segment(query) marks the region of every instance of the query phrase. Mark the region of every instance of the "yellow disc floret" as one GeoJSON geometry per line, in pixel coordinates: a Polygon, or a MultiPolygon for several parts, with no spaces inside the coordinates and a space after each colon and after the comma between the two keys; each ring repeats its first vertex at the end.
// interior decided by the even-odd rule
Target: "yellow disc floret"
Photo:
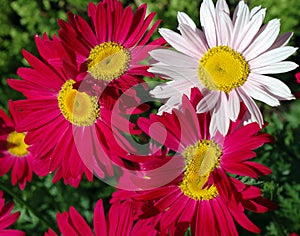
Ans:
{"type": "Polygon", "coordinates": [[[91,50],[88,58],[87,59],[87,64],[89,73],[96,79],[107,81],[110,81],[114,79],[118,78],[124,74],[127,70],[129,66],[130,62],[130,53],[127,49],[120,45],[114,42],[105,42],[95,47],[91,50]]]}
{"type": "Polygon", "coordinates": [[[187,196],[195,200],[209,200],[214,198],[218,196],[218,192],[216,186],[212,185],[208,187],[203,187],[207,181],[210,174],[215,168],[219,167],[220,162],[220,158],[222,154],[222,151],[219,145],[217,145],[214,141],[210,140],[201,140],[194,145],[188,146],[183,153],[186,163],[186,168],[183,179],[179,186],[182,192],[187,196]]]}
{"type": "Polygon", "coordinates": [[[249,66],[247,62],[243,56],[239,53],[233,50],[227,46],[218,46],[208,50],[207,52],[200,60],[198,68],[198,74],[199,78],[205,87],[211,90],[219,90],[228,93],[232,90],[243,85],[247,79],[250,71],[249,66]]]}
{"type": "Polygon", "coordinates": [[[59,92],[58,97],[58,105],[61,112],[65,118],[67,120],[71,123],[77,126],[89,126],[93,124],[99,118],[100,114],[100,110],[97,97],[95,96],[90,96],[84,92],[80,92],[72,87],[74,83],[75,85],[75,80],[67,80],[64,84],[59,92]]]}
{"type": "Polygon", "coordinates": [[[24,140],[25,138],[25,133],[19,133],[15,131],[14,131],[10,133],[7,138],[7,149],[10,154],[17,157],[23,157],[27,155],[28,153],[28,149],[27,151],[28,146],[25,142],[24,140]]]}

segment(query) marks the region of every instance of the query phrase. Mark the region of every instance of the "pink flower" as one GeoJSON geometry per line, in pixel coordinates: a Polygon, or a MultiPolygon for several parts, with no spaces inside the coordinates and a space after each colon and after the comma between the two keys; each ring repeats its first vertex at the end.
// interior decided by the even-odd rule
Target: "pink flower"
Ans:
{"type": "Polygon", "coordinates": [[[118,93],[118,90],[124,91],[140,82],[144,81],[136,76],[151,76],[152,74],[146,71],[149,67],[140,63],[147,58],[149,51],[166,42],[162,38],[149,42],[150,39],[160,22],[160,20],[153,22],[155,13],[151,13],[146,17],[146,4],[141,5],[134,13],[131,7],[123,8],[122,3],[116,0],[104,0],[96,5],[90,2],[88,8],[88,13],[90,20],[90,24],[78,15],[68,14],[68,23],[62,20],[58,21],[60,26],[59,35],[64,42],[64,46],[69,48],[75,52],[77,61],[82,67],[83,71],[87,71],[100,84],[111,87],[118,93]],[[153,23],[153,26],[148,30],[149,26],[153,23]]]}
{"type": "Polygon", "coordinates": [[[27,180],[29,183],[32,179],[32,170],[33,154],[28,150],[28,146],[24,141],[26,134],[22,132],[16,132],[15,128],[16,122],[16,117],[12,108],[11,103],[9,103],[9,109],[12,115],[12,119],[2,110],[0,108],[0,124],[1,128],[0,133],[0,176],[1,176],[7,173],[11,170],[11,182],[13,186],[18,183],[21,190],[25,188],[27,180]]]}
{"type": "MultiPolygon", "coordinates": [[[[78,212],[74,207],[70,207],[69,212],[58,213],[56,218],[60,232],[64,235],[93,236],[93,235],[98,236],[129,236],[132,228],[134,218],[132,212],[134,212],[133,204],[129,202],[119,203],[121,202],[116,202],[112,205],[106,218],[105,216],[102,199],[97,201],[94,210],[94,215],[93,222],[94,230],[91,229],[84,219],[78,212]]],[[[55,236],[57,235],[51,228],[45,234],[45,236],[55,236]]]]}
{"type": "MultiPolygon", "coordinates": [[[[53,183],[63,178],[65,184],[69,184],[74,187],[78,186],[84,174],[90,182],[93,180],[93,172],[95,171],[99,177],[104,177],[106,170],[111,174],[112,170],[109,158],[103,160],[103,151],[108,148],[107,132],[112,133],[111,128],[111,111],[107,108],[110,101],[106,99],[99,98],[98,88],[87,79],[83,80],[86,74],[78,72],[80,65],[76,64],[75,57],[72,51],[64,47],[59,39],[55,37],[51,41],[45,34],[42,38],[36,37],[36,43],[42,60],[40,60],[28,52],[24,50],[23,55],[32,68],[20,68],[17,73],[23,80],[18,80],[10,79],[8,82],[11,87],[23,93],[26,99],[13,102],[16,115],[18,116],[19,121],[16,128],[19,132],[27,132],[26,141],[29,145],[33,145],[29,148],[36,152],[38,165],[37,174],[42,176],[55,172],[53,183]]],[[[124,122],[124,118],[114,115],[114,121],[115,127],[122,126],[124,122]]]]}
{"type": "Polygon", "coordinates": [[[11,235],[16,236],[24,236],[25,234],[25,232],[17,230],[11,229],[7,229],[7,228],[16,222],[20,215],[20,212],[11,213],[12,210],[14,206],[14,204],[15,203],[11,202],[5,204],[5,200],[3,197],[3,191],[0,191],[0,235],[7,236],[11,235]]]}
{"type": "MultiPolygon", "coordinates": [[[[241,121],[244,114],[240,114],[236,122],[230,124],[228,135],[224,136],[218,132],[212,136],[209,131],[210,121],[210,115],[206,113],[196,114],[196,106],[202,97],[198,89],[193,89],[190,102],[187,97],[183,96],[181,110],[173,109],[172,114],[164,113],[160,116],[152,114],[149,119],[141,118],[138,121],[140,128],[153,139],[176,153],[171,157],[166,155],[166,159],[179,159],[169,171],[171,173],[177,172],[177,177],[164,186],[141,192],[132,193],[132,199],[142,201],[152,201],[153,207],[148,208],[148,212],[161,213],[159,225],[161,231],[176,228],[174,235],[183,235],[185,230],[190,226],[192,235],[212,235],[216,234],[237,235],[237,232],[234,221],[249,231],[256,233],[260,231],[247,217],[244,212],[245,209],[260,213],[268,211],[272,206],[268,200],[261,197],[261,192],[259,188],[242,183],[237,176],[247,176],[253,178],[271,173],[270,169],[256,162],[250,161],[256,155],[253,150],[270,141],[269,135],[259,133],[260,127],[255,122],[242,127],[241,121]],[[162,136],[163,132],[162,125],[166,134],[162,136]]],[[[151,175],[143,176],[149,181],[159,181],[158,174],[160,179],[168,177],[168,172],[162,173],[153,169],[153,162],[147,167],[147,163],[143,163],[143,170],[154,170],[151,175]]],[[[160,165],[158,158],[156,168],[160,165]]],[[[161,158],[162,165],[166,162],[161,158]]]]}

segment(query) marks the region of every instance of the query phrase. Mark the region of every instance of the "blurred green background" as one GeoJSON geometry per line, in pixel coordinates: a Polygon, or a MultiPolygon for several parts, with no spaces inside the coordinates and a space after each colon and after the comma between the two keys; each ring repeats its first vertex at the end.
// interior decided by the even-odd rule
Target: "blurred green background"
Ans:
{"type": "MultiPolygon", "coordinates": [[[[300,232],[300,176],[299,172],[300,164],[300,102],[296,101],[282,102],[281,107],[273,108],[260,104],[265,120],[270,123],[264,131],[274,135],[276,142],[264,146],[257,151],[258,155],[257,161],[264,163],[272,169],[273,174],[258,180],[242,179],[262,188],[265,196],[278,204],[277,210],[266,214],[249,214],[251,220],[261,227],[262,231],[261,235],[288,235],[293,232],[300,232]]],[[[87,1],[79,0],[0,0],[1,9],[0,14],[0,78],[1,82],[0,91],[0,106],[6,110],[8,99],[20,99],[21,95],[7,86],[6,78],[17,78],[16,74],[17,68],[26,65],[21,52],[23,48],[36,55],[37,53],[34,42],[34,34],[42,35],[45,31],[51,37],[58,31],[57,18],[66,19],[66,12],[71,11],[87,18],[87,1]]],[[[43,235],[49,226],[57,230],[55,216],[58,211],[66,211],[73,204],[91,225],[94,203],[101,197],[108,203],[110,195],[115,190],[96,179],[93,185],[84,180],[78,189],[74,189],[60,182],[56,185],[51,184],[51,176],[41,179],[36,177],[29,183],[24,191],[10,185],[10,179],[8,175],[0,177],[0,188],[6,192],[5,197],[14,200],[16,205],[15,209],[20,210],[22,215],[14,227],[26,231],[28,235],[43,235]]],[[[281,32],[295,32],[289,45],[300,46],[300,0],[247,0],[250,7],[261,5],[267,9],[266,21],[275,18],[281,19],[281,32]]],[[[161,26],[175,30],[177,26],[176,11],[183,11],[189,14],[199,27],[199,8],[202,1],[162,0],[157,1],[144,0],[128,1],[122,0],[124,6],[130,5],[134,8],[143,3],[148,3],[148,11],[157,11],[157,19],[163,19],[161,26]]],[[[299,70],[276,76],[286,83],[294,93],[300,91],[300,87],[295,81],[294,75],[299,70]]],[[[289,59],[300,64],[300,55],[295,55],[289,59]]],[[[229,0],[230,9],[233,10],[238,0],[229,0]]],[[[252,235],[240,228],[239,229],[241,235],[252,235]]]]}

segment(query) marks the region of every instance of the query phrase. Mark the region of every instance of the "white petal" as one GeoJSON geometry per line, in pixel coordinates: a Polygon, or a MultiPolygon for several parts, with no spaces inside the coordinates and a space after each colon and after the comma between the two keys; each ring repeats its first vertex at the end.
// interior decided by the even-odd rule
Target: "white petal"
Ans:
{"type": "Polygon", "coordinates": [[[241,34],[244,29],[245,25],[247,25],[249,21],[249,10],[248,6],[243,2],[245,1],[240,1],[234,12],[233,19],[233,31],[231,39],[231,46],[233,49],[237,48],[236,44],[238,43],[236,40],[240,34],[241,34]]]}
{"type": "Polygon", "coordinates": [[[212,113],[211,116],[211,120],[209,126],[209,132],[211,136],[214,136],[216,134],[217,130],[217,117],[215,113],[212,113]]]}
{"type": "Polygon", "coordinates": [[[270,106],[276,106],[280,105],[279,101],[266,91],[262,87],[258,86],[255,86],[255,84],[252,84],[251,81],[246,81],[246,82],[243,86],[243,87],[251,97],[255,99],[265,103],[269,105],[270,106]]]}
{"type": "Polygon", "coordinates": [[[298,49],[296,48],[288,46],[287,46],[285,47],[277,48],[270,51],[268,51],[264,53],[250,61],[249,62],[250,68],[251,70],[255,68],[263,67],[264,66],[273,64],[284,60],[291,55],[298,49]]]}
{"type": "Polygon", "coordinates": [[[199,63],[198,61],[199,60],[192,57],[186,55],[179,52],[168,49],[156,49],[149,52],[150,56],[159,62],[160,62],[165,65],[170,65],[176,67],[183,67],[183,68],[187,67],[191,68],[192,67],[197,67],[199,63]]]}
{"type": "Polygon", "coordinates": [[[243,53],[243,52],[249,45],[253,40],[253,39],[257,34],[262,24],[265,17],[265,9],[261,9],[256,15],[254,15],[250,22],[246,25],[245,26],[243,30],[241,30],[239,35],[237,35],[237,38],[232,38],[232,42],[235,46],[233,49],[237,50],[239,52],[243,53]]]}
{"type": "Polygon", "coordinates": [[[240,110],[240,99],[235,90],[232,90],[229,94],[228,107],[228,115],[231,120],[234,121],[236,120],[239,114],[240,110]]]}
{"type": "Polygon", "coordinates": [[[217,35],[217,44],[220,45],[228,45],[230,41],[231,33],[232,35],[233,26],[232,22],[230,18],[230,12],[227,3],[223,0],[218,0],[216,6],[216,15],[217,35]]]}
{"type": "Polygon", "coordinates": [[[237,89],[238,93],[241,99],[245,104],[249,111],[251,116],[251,120],[252,120],[258,123],[260,126],[261,127],[264,122],[263,123],[263,118],[261,113],[255,102],[253,100],[246,92],[243,88],[244,87],[240,87],[238,88],[237,89]]]}
{"type": "Polygon", "coordinates": [[[227,14],[228,16],[230,13],[230,11],[228,6],[225,0],[218,0],[216,4],[216,8],[217,14],[221,12],[223,12],[227,14]]]}
{"type": "Polygon", "coordinates": [[[181,94],[188,94],[188,91],[195,86],[188,81],[171,81],[164,84],[156,86],[153,90],[150,91],[150,93],[153,97],[161,99],[166,98],[181,96],[181,94]]]}
{"type": "Polygon", "coordinates": [[[179,29],[183,37],[187,40],[188,38],[192,38],[193,40],[191,41],[195,41],[198,42],[194,45],[198,45],[195,47],[200,49],[198,50],[203,54],[208,50],[208,46],[207,43],[206,38],[203,32],[197,28],[194,22],[187,14],[179,11],[177,17],[179,22],[178,31],[179,29]],[[190,33],[188,35],[186,31],[187,31],[193,31],[194,34],[190,33]],[[184,27],[184,25],[188,25],[186,26],[184,27]],[[189,28],[187,29],[183,29],[185,28],[189,28]]]}
{"type": "Polygon", "coordinates": [[[171,30],[167,29],[161,29],[163,28],[159,29],[159,32],[166,41],[174,48],[178,51],[179,51],[187,55],[192,56],[198,59],[198,54],[193,51],[193,45],[192,45],[183,38],[180,34],[176,33],[171,30]]]}
{"type": "Polygon", "coordinates": [[[165,104],[160,107],[157,114],[160,115],[162,115],[163,112],[166,112],[171,113],[173,108],[179,109],[181,106],[182,98],[182,94],[179,96],[173,97],[169,99],[168,100],[165,104]]]}
{"type": "Polygon", "coordinates": [[[211,114],[211,118],[210,127],[209,126],[211,136],[213,136],[216,134],[217,130],[224,136],[227,134],[229,128],[230,122],[230,120],[226,114],[227,114],[226,108],[227,108],[227,101],[226,95],[223,93],[221,93],[220,100],[216,105],[216,107],[212,110],[211,114]]]}
{"type": "Polygon", "coordinates": [[[279,33],[280,27],[280,21],[277,19],[275,19],[268,22],[268,24],[261,28],[261,29],[258,35],[250,45],[244,52],[243,54],[245,57],[247,61],[248,61],[259,55],[264,52],[271,47],[274,42],[276,39],[279,33]]]}
{"type": "Polygon", "coordinates": [[[220,92],[218,91],[209,91],[207,95],[203,91],[202,93],[204,97],[201,100],[197,105],[196,109],[197,113],[200,113],[207,112],[214,109],[216,105],[220,99],[220,92]]]}
{"type": "MultiPolygon", "coordinates": [[[[180,24],[184,24],[188,25],[194,30],[198,29],[197,28],[194,22],[186,13],[182,12],[178,12],[177,17],[179,24],[180,27],[180,24]]],[[[178,29],[180,30],[179,27],[178,29]]]]}
{"type": "Polygon", "coordinates": [[[223,92],[221,92],[221,102],[219,102],[218,107],[216,112],[216,116],[218,117],[217,129],[219,130],[222,135],[226,135],[228,131],[230,124],[230,120],[228,116],[228,100],[226,94],[223,92]]]}
{"type": "Polygon", "coordinates": [[[200,19],[201,25],[206,36],[208,44],[210,48],[215,47],[217,44],[217,35],[216,28],[215,9],[213,3],[211,0],[204,0],[201,5],[200,10],[200,19]]]}
{"type": "Polygon", "coordinates": [[[270,93],[279,100],[289,100],[294,99],[294,97],[291,92],[288,86],[281,81],[272,77],[262,75],[251,73],[248,79],[251,80],[252,83],[256,83],[257,85],[262,87],[270,93]]]}
{"type": "Polygon", "coordinates": [[[193,84],[197,85],[200,84],[197,73],[197,69],[189,68],[178,68],[169,66],[154,64],[153,67],[149,68],[148,71],[153,73],[159,76],[161,76],[168,79],[176,81],[188,81],[193,84]]]}
{"type": "Polygon", "coordinates": [[[217,21],[218,23],[218,31],[219,33],[217,35],[218,41],[218,45],[229,45],[230,43],[232,33],[233,29],[232,20],[231,22],[230,16],[223,12],[216,15],[218,15],[217,21]]]}
{"type": "MultiPolygon", "coordinates": [[[[239,23],[246,22],[246,24],[249,20],[249,18],[247,20],[247,17],[249,17],[249,10],[248,6],[246,5],[244,1],[239,1],[239,2],[234,11],[233,16],[233,23],[235,26],[236,22],[241,22],[239,23]]],[[[243,27],[245,25],[243,24],[239,24],[243,27]]]]}
{"type": "Polygon", "coordinates": [[[161,99],[168,98],[176,96],[178,96],[178,91],[174,89],[170,83],[168,83],[161,85],[157,86],[152,90],[150,91],[150,95],[155,98],[161,99]]]}
{"type": "Polygon", "coordinates": [[[208,46],[204,36],[203,32],[197,29],[195,31],[188,26],[189,25],[181,24],[180,26],[180,30],[182,35],[186,41],[193,45],[193,49],[195,54],[197,55],[199,59],[207,52],[208,48],[208,46]]]}
{"type": "Polygon", "coordinates": [[[284,73],[293,70],[299,66],[296,63],[288,61],[282,61],[284,62],[280,62],[270,65],[258,68],[254,68],[251,72],[253,72],[259,74],[273,74],[284,73]]]}
{"type": "Polygon", "coordinates": [[[250,15],[250,19],[254,16],[256,15],[254,14],[257,14],[261,8],[261,6],[257,6],[252,9],[251,10],[250,15]]]}
{"type": "Polygon", "coordinates": [[[271,47],[268,49],[270,50],[280,47],[282,47],[286,45],[289,41],[293,34],[294,33],[289,32],[287,33],[283,33],[285,34],[279,35],[279,36],[275,41],[271,47]]]}

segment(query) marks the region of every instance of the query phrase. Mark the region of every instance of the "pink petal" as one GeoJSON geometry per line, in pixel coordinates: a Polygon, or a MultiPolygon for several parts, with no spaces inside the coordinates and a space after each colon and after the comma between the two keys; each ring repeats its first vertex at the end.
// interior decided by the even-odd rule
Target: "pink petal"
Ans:
{"type": "Polygon", "coordinates": [[[70,218],[76,230],[79,234],[80,235],[84,235],[89,236],[87,235],[93,236],[93,234],[89,226],[84,219],[78,212],[74,207],[70,207],[69,214],[70,214],[70,218]]]}
{"type": "Polygon", "coordinates": [[[105,216],[102,199],[98,200],[94,208],[94,217],[93,222],[95,234],[97,236],[107,236],[107,226],[105,218],[105,216]]]}

